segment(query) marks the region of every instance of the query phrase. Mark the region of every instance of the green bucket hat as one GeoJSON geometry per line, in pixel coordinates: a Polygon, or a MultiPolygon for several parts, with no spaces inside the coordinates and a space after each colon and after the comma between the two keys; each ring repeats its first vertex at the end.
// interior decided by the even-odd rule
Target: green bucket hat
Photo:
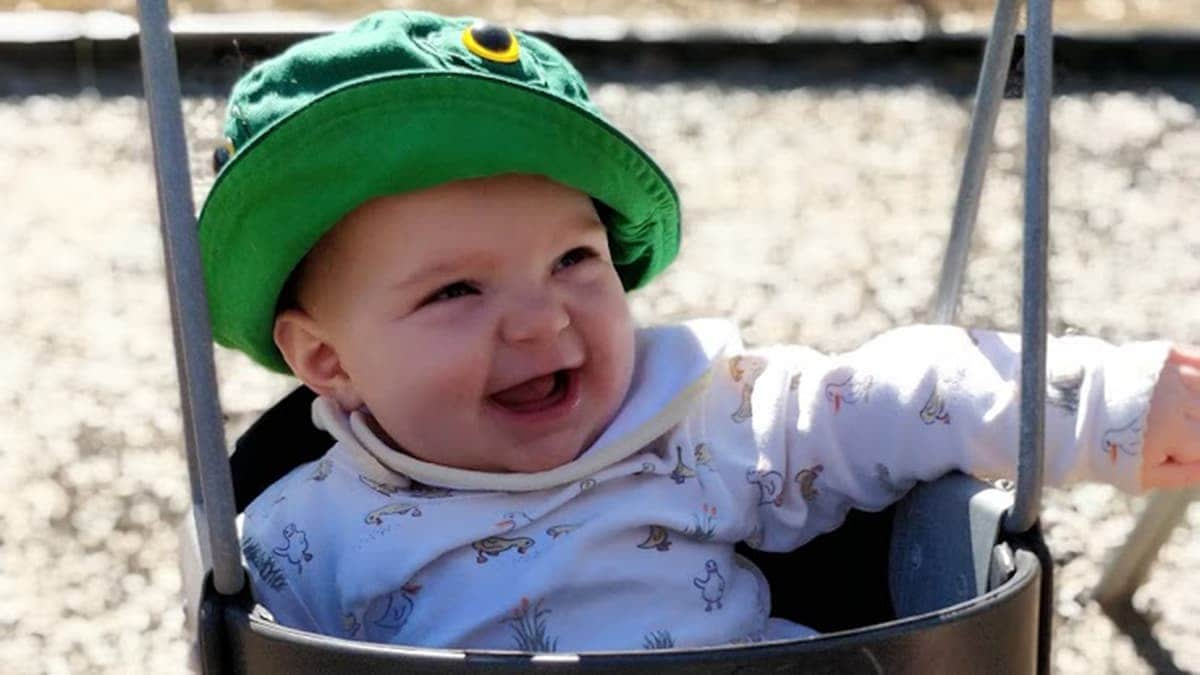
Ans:
{"type": "Polygon", "coordinates": [[[213,156],[220,171],[199,216],[199,235],[214,335],[217,343],[240,350],[271,370],[290,372],[271,337],[278,296],[292,271],[317,241],[346,214],[370,199],[459,180],[511,173],[540,174],[588,194],[601,204],[618,272],[626,290],[641,286],[669,264],[678,251],[680,214],[677,194],[662,169],[634,142],[603,119],[589,99],[582,77],[562,55],[539,39],[471,19],[398,11],[369,15],[346,30],[302,42],[245,74],[231,92],[225,126],[226,144],[213,156]]]}

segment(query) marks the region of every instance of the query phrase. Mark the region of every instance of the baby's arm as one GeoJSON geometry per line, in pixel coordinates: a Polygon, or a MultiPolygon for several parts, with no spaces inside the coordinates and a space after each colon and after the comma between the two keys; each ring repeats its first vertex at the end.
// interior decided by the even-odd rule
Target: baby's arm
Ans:
{"type": "Polygon", "coordinates": [[[1153,393],[1146,427],[1140,477],[1144,488],[1177,487],[1200,483],[1200,348],[1175,346],[1170,351],[1153,393]]]}
{"type": "MultiPolygon", "coordinates": [[[[1019,446],[1021,340],[1017,335],[939,326],[913,326],[889,331],[850,353],[828,356],[809,351],[764,353],[767,366],[754,393],[753,415],[761,424],[755,425],[761,450],[755,475],[773,472],[787,478],[779,502],[758,509],[764,545],[780,551],[839,525],[849,507],[877,511],[902,496],[915,482],[932,480],[954,469],[987,477],[1015,476],[1019,446]]],[[[1180,441],[1200,432],[1200,407],[1200,355],[1156,341],[1116,346],[1092,337],[1049,338],[1047,352],[1045,439],[1045,479],[1050,485],[1086,480],[1110,483],[1128,491],[1200,478],[1196,445],[1180,441]],[[1155,419],[1147,420],[1152,399],[1155,403],[1155,419]]]]}
{"type": "MultiPolygon", "coordinates": [[[[1015,476],[1020,422],[1020,376],[1022,343],[1019,335],[935,326],[915,326],[889,331],[851,353],[830,357],[823,383],[836,382],[850,374],[873,383],[863,403],[815,415],[807,426],[811,435],[826,436],[827,452],[842,456],[847,468],[841,476],[852,497],[862,483],[848,472],[869,470],[877,461],[885,467],[898,486],[932,478],[952,468],[991,477],[1015,476]]],[[[1117,346],[1084,335],[1048,339],[1047,354],[1045,432],[1045,477],[1050,485],[1085,480],[1111,483],[1131,492],[1139,489],[1149,406],[1169,351],[1168,344],[1149,342],[1117,346]]]]}

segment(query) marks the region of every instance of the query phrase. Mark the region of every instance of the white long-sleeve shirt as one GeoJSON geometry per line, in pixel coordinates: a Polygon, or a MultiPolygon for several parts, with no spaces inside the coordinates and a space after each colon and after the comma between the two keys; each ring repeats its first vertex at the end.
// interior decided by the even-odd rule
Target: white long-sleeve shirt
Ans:
{"type": "MultiPolygon", "coordinates": [[[[994,476],[1013,475],[1017,456],[1019,337],[951,327],[918,326],[891,330],[851,353],[829,356],[795,345],[747,351],[732,325],[717,320],[639,330],[634,382],[618,416],[595,443],[570,464],[537,474],[493,474],[437,466],[398,452],[375,437],[362,411],[345,414],[327,399],[314,402],[314,421],[337,440],[322,460],[301,466],[268,488],[246,510],[242,545],[256,599],[284,625],[354,639],[436,647],[573,651],[714,645],[809,634],[808,629],[769,618],[769,592],[763,574],[733,552],[737,541],[770,551],[790,550],[841,524],[849,507],[876,511],[895,501],[916,481],[931,480],[953,469],[994,476]]],[[[1087,337],[1066,337],[1049,341],[1045,472],[1050,483],[1095,479],[1137,491],[1141,441],[1150,397],[1167,352],[1164,342],[1115,346],[1087,337]]]]}

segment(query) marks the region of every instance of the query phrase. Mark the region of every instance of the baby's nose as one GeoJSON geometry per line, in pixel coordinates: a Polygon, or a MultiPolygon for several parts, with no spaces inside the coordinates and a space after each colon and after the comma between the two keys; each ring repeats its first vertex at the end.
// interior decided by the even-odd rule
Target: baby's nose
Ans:
{"type": "Polygon", "coordinates": [[[525,342],[536,342],[555,338],[570,325],[570,317],[562,302],[549,293],[528,293],[514,300],[502,319],[501,329],[503,338],[507,341],[516,343],[525,342]]]}

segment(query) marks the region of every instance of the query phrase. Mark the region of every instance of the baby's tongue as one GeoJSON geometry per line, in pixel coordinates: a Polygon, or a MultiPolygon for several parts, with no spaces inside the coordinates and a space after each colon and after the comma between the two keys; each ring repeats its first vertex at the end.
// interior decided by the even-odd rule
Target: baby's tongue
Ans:
{"type": "Polygon", "coordinates": [[[550,374],[532,379],[494,394],[492,398],[496,403],[508,407],[519,408],[523,406],[541,401],[550,395],[555,387],[555,374],[550,374]]]}

